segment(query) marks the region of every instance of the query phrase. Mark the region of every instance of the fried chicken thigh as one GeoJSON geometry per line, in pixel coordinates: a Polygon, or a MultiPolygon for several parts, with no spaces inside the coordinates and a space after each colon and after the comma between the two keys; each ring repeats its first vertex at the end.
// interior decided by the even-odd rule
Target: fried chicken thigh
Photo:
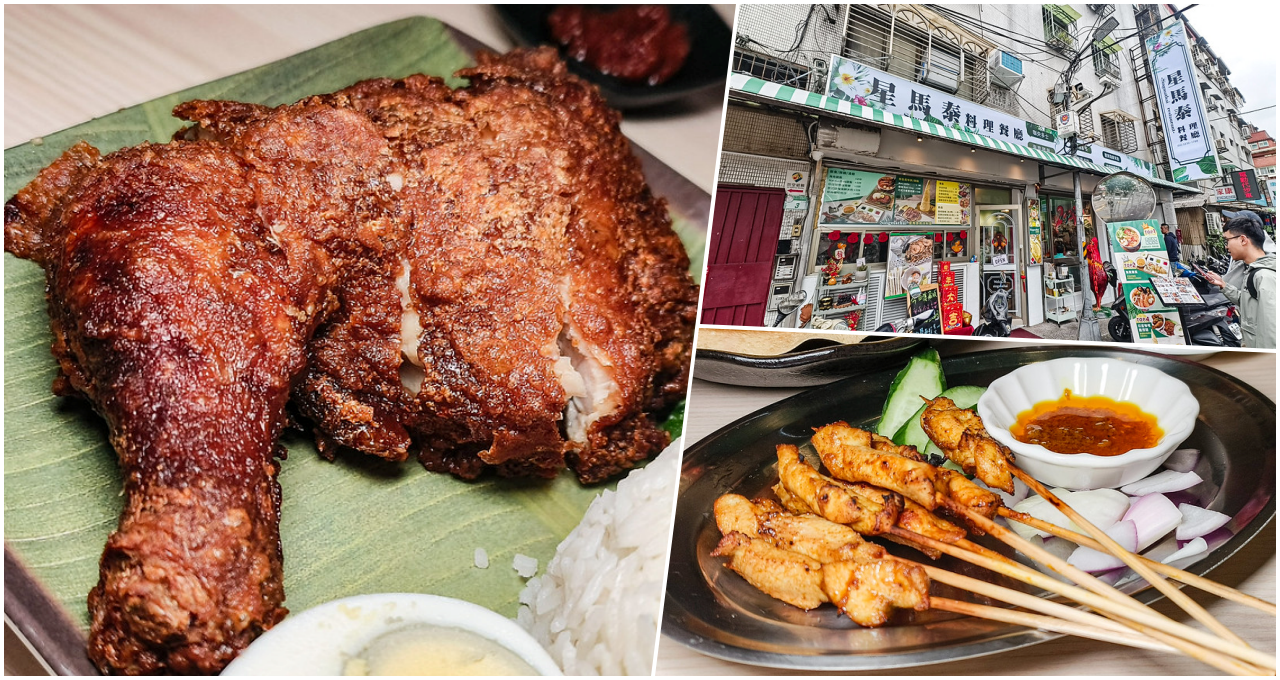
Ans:
{"type": "Polygon", "coordinates": [[[101,581],[90,595],[90,655],[103,671],[216,673],[256,636],[284,617],[275,454],[288,399],[313,423],[321,452],[332,457],[341,446],[398,461],[415,452],[428,468],[472,479],[488,468],[507,475],[555,476],[567,464],[583,482],[597,482],[630,468],[669,443],[653,416],[684,396],[697,291],[663,202],[651,194],[617,120],[595,88],[568,74],[552,49],[478,55],[479,66],[461,72],[472,84],[457,92],[431,76],[366,81],[339,92],[275,108],[228,101],[187,101],[174,114],[195,124],[166,145],[146,144],[103,157],[86,143],[74,147],[5,205],[5,249],[44,267],[59,375],[54,392],[85,396],[107,420],[125,479],[126,508],[101,560],[101,581]]]}
{"type": "MultiPolygon", "coordinates": [[[[365,116],[387,140],[395,167],[385,173],[395,187],[397,207],[385,219],[408,230],[395,263],[382,258],[368,275],[352,278],[338,290],[339,308],[312,339],[309,369],[294,395],[301,411],[316,423],[320,447],[330,456],[340,445],[398,461],[415,449],[426,467],[471,479],[490,467],[504,474],[552,476],[567,464],[584,482],[602,481],[660,450],[669,441],[650,413],[669,407],[682,396],[686,382],[696,290],[687,272],[689,264],[661,200],[653,197],[613,113],[593,88],[569,74],[551,49],[479,55],[479,66],[459,73],[472,81],[470,87],[453,91],[435,77],[366,81],[315,101],[365,116]]],[[[204,109],[178,112],[219,136],[238,123],[210,112],[204,109]]]]}
{"type": "Polygon", "coordinates": [[[125,508],[101,558],[101,579],[88,598],[91,620],[89,655],[105,671],[216,673],[245,645],[284,616],[278,517],[280,500],[275,453],[292,379],[303,367],[305,343],[322,307],[329,265],[283,225],[277,235],[259,218],[249,168],[234,154],[206,142],[130,148],[102,158],[85,143],[74,147],[5,205],[5,248],[40,264],[46,271],[48,300],[59,372],[54,392],[86,397],[107,421],[124,477],[125,508]]]}

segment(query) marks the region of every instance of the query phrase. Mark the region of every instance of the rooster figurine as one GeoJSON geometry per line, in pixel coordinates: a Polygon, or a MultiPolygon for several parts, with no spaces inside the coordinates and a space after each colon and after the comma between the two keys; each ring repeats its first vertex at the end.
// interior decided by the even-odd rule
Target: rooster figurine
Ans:
{"type": "Polygon", "coordinates": [[[1097,237],[1089,239],[1086,249],[1086,257],[1089,274],[1089,285],[1095,296],[1093,312],[1102,312],[1102,299],[1108,285],[1108,280],[1101,260],[1097,237]]]}

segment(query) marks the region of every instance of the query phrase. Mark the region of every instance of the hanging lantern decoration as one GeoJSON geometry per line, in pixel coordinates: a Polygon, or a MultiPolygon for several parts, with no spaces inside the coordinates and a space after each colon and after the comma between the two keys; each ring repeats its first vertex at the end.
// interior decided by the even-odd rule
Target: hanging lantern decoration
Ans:
{"type": "Polygon", "coordinates": [[[881,232],[879,235],[878,240],[880,243],[884,243],[888,242],[889,238],[888,232],[881,232]]]}
{"type": "Polygon", "coordinates": [[[858,239],[858,234],[854,233],[850,233],[847,238],[847,243],[852,244],[856,244],[858,239]]]}
{"type": "Polygon", "coordinates": [[[868,232],[863,239],[864,244],[872,244],[874,241],[874,236],[868,232]]]}
{"type": "Polygon", "coordinates": [[[838,230],[834,230],[828,233],[828,239],[834,242],[840,240],[842,233],[838,230]]]}
{"type": "Polygon", "coordinates": [[[943,242],[944,238],[943,234],[940,232],[933,234],[935,242],[939,243],[943,242]]]}

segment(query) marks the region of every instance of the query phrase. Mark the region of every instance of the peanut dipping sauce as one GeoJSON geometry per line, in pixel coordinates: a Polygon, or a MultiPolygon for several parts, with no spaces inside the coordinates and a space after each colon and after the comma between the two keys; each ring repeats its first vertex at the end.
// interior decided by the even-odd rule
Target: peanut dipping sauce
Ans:
{"type": "Polygon", "coordinates": [[[1116,456],[1135,449],[1151,448],[1156,445],[1164,433],[1157,423],[1156,417],[1139,409],[1135,404],[1117,401],[1101,396],[1080,397],[1072,395],[1070,390],[1064,390],[1062,397],[1055,401],[1044,401],[1019,414],[1009,433],[1020,442],[1040,445],[1054,452],[1066,454],[1086,453],[1101,456],[1116,456]]]}

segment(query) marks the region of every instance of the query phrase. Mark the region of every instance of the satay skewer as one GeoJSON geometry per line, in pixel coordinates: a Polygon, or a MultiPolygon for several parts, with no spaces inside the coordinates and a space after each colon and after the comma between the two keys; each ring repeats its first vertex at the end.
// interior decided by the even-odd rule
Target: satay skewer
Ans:
{"type": "MultiPolygon", "coordinates": [[[[921,417],[921,424],[926,435],[935,442],[947,457],[962,466],[968,472],[981,473],[980,477],[996,477],[1008,487],[1010,474],[1026,483],[1029,488],[1045,499],[1099,542],[1104,550],[1118,558],[1190,615],[1223,639],[1244,646],[1249,646],[1201,606],[1105,533],[1056,496],[1041,483],[1016,466],[1009,450],[994,440],[987,432],[981,418],[976,413],[956,407],[948,398],[924,399],[928,405],[921,417]]],[[[1104,585],[1089,576],[1084,581],[1065,573],[1074,581],[1101,593],[1093,584],[1104,585]]],[[[1050,565],[1056,571],[1063,573],[1058,566],[1050,565]]]]}
{"type": "Polygon", "coordinates": [[[1137,555],[1127,550],[1095,525],[1060,499],[1042,484],[1009,461],[1008,469],[1014,475],[1088,533],[1109,553],[1117,557],[1195,619],[1224,639],[1246,646],[1246,642],[1220,622],[1201,606],[1149,566],[1137,555]]]}
{"type": "MultiPolygon", "coordinates": [[[[1099,607],[1072,594],[1060,593],[1098,610],[1114,612],[1134,622],[1133,614],[1139,614],[1144,618],[1140,623],[1208,648],[1222,651],[1239,659],[1275,670],[1277,659],[1248,646],[1232,642],[1174,621],[1100,581],[1091,575],[1075,567],[981,515],[948,501],[948,507],[953,511],[964,515],[992,536],[1071,580],[1088,591],[1089,595],[1100,596],[1113,605],[1099,607]]],[[[999,564],[998,560],[982,557],[982,559],[999,564]]],[[[938,548],[931,542],[930,547],[938,548]]]]}
{"type": "Polygon", "coordinates": [[[1100,629],[1091,624],[1081,624],[1040,614],[1031,613],[1013,609],[983,605],[946,598],[929,597],[929,605],[931,609],[950,612],[1032,628],[1039,629],[1154,651],[1175,652],[1174,648],[1128,630],[1124,632],[1100,629]]]}
{"type": "MultiPolygon", "coordinates": [[[[1266,674],[1261,669],[1238,657],[1242,655],[1261,655],[1252,648],[1238,646],[1171,620],[1145,606],[1120,606],[1108,599],[1077,586],[1064,583],[1045,574],[1019,565],[981,555],[925,536],[915,535],[913,540],[949,555],[1025,583],[1069,598],[1102,613],[1115,614],[1126,625],[1139,632],[1176,648],[1189,656],[1226,672],[1238,675],[1251,675],[1266,674]]],[[[1274,673],[1274,658],[1268,659],[1262,654],[1262,666],[1269,666],[1274,673]]]]}
{"type": "MultiPolygon", "coordinates": [[[[1261,611],[1276,617],[1277,609],[1275,604],[1211,580],[1161,562],[1137,555],[1146,565],[1166,576],[1220,597],[1261,611]]],[[[1058,537],[1095,550],[1104,551],[1103,545],[1090,537],[1002,506],[998,511],[1002,517],[1025,524],[1058,537]]]]}

